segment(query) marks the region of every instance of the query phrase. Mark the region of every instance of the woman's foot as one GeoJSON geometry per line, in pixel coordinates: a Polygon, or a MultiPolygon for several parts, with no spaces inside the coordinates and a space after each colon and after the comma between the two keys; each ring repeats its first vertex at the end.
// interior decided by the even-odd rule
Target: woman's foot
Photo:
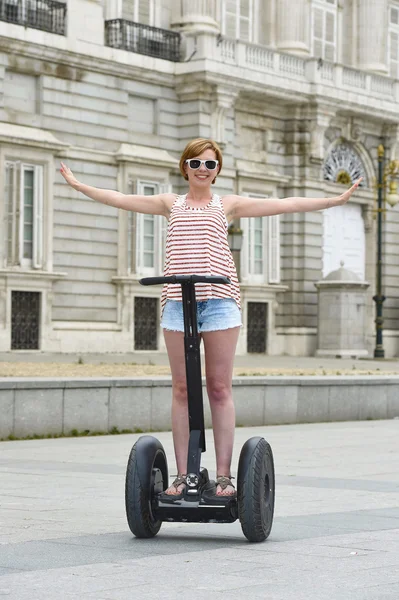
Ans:
{"type": "Polygon", "coordinates": [[[186,475],[180,474],[179,474],[168,488],[164,492],[164,494],[172,496],[182,496],[184,490],[186,486],[186,475]]]}
{"type": "Polygon", "coordinates": [[[233,477],[229,476],[217,476],[216,481],[217,485],[216,490],[216,496],[223,496],[232,497],[236,495],[236,491],[234,486],[232,482],[233,477]]]}

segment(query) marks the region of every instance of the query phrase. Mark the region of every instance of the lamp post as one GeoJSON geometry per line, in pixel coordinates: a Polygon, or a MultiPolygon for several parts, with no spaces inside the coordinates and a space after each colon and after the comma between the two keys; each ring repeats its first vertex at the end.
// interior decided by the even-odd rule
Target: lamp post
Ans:
{"type": "Polygon", "coordinates": [[[393,178],[399,174],[399,160],[392,160],[385,166],[385,149],[382,143],[378,147],[378,172],[377,195],[377,252],[376,275],[376,293],[373,299],[376,304],[376,343],[374,351],[374,357],[379,358],[384,358],[385,354],[383,343],[383,304],[385,297],[382,292],[382,216],[386,211],[385,204],[387,201],[390,206],[395,206],[399,201],[399,197],[397,189],[397,183],[393,178]],[[389,182],[389,192],[387,195],[387,190],[388,178],[391,178],[389,182]]]}

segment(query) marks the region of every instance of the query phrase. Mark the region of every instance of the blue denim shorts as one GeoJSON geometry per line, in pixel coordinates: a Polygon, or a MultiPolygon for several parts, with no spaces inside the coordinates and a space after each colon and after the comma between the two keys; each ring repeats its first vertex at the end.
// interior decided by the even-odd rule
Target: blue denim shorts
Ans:
{"type": "MultiPolygon", "coordinates": [[[[201,333],[238,327],[242,325],[241,312],[234,299],[230,298],[224,299],[211,299],[203,301],[197,301],[197,312],[198,332],[201,333]]],[[[181,301],[167,300],[163,313],[161,323],[161,327],[167,330],[184,332],[183,307],[181,301]]]]}

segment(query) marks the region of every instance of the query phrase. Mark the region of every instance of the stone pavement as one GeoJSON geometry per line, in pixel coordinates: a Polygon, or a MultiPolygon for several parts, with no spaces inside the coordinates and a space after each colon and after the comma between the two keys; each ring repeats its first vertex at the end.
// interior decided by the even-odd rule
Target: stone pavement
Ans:
{"type": "MultiPolygon", "coordinates": [[[[298,425],[237,429],[233,470],[237,467],[239,452],[246,438],[263,434],[273,447],[277,475],[275,520],[271,535],[263,544],[249,544],[243,535],[238,521],[232,524],[163,524],[158,536],[151,540],[134,539],[126,524],[124,508],[124,474],[127,458],[136,435],[7,442],[0,443],[0,597],[9,600],[168,600],[193,594],[197,598],[292,600],[398,600],[399,593],[399,420],[298,425]]],[[[157,434],[166,449],[170,465],[170,474],[174,473],[171,433],[157,434]]],[[[211,433],[207,431],[208,447],[202,464],[214,471],[214,454],[211,433]]]]}

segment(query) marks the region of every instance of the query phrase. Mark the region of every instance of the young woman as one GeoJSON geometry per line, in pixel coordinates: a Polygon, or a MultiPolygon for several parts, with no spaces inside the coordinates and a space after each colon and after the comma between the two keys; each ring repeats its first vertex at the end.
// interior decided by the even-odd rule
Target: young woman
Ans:
{"type": "MultiPolygon", "coordinates": [[[[199,138],[188,143],[180,159],[180,170],[188,185],[188,192],[181,196],[170,193],[151,196],[129,195],[114,191],[92,187],[79,182],[68,167],[61,162],[61,174],[70,186],[96,201],[121,209],[142,213],[165,216],[169,220],[166,247],[165,275],[182,274],[225,275],[231,279],[232,285],[196,284],[196,294],[198,305],[198,330],[204,343],[206,382],[211,411],[215,446],[217,482],[216,495],[223,496],[236,494],[230,472],[235,424],[235,412],[232,395],[232,383],[233,361],[241,323],[240,294],[235,267],[227,241],[228,222],[238,218],[267,216],[288,213],[314,211],[345,204],[359,185],[361,179],[340,196],[331,198],[308,198],[262,199],[228,195],[221,198],[210,190],[222,168],[222,154],[217,144],[211,140],[199,138]]],[[[177,497],[181,496],[185,486],[185,475],[189,433],[184,349],[183,318],[180,285],[165,285],[162,292],[162,325],[172,374],[173,397],[172,402],[172,428],[178,476],[165,493],[177,497]]]]}

